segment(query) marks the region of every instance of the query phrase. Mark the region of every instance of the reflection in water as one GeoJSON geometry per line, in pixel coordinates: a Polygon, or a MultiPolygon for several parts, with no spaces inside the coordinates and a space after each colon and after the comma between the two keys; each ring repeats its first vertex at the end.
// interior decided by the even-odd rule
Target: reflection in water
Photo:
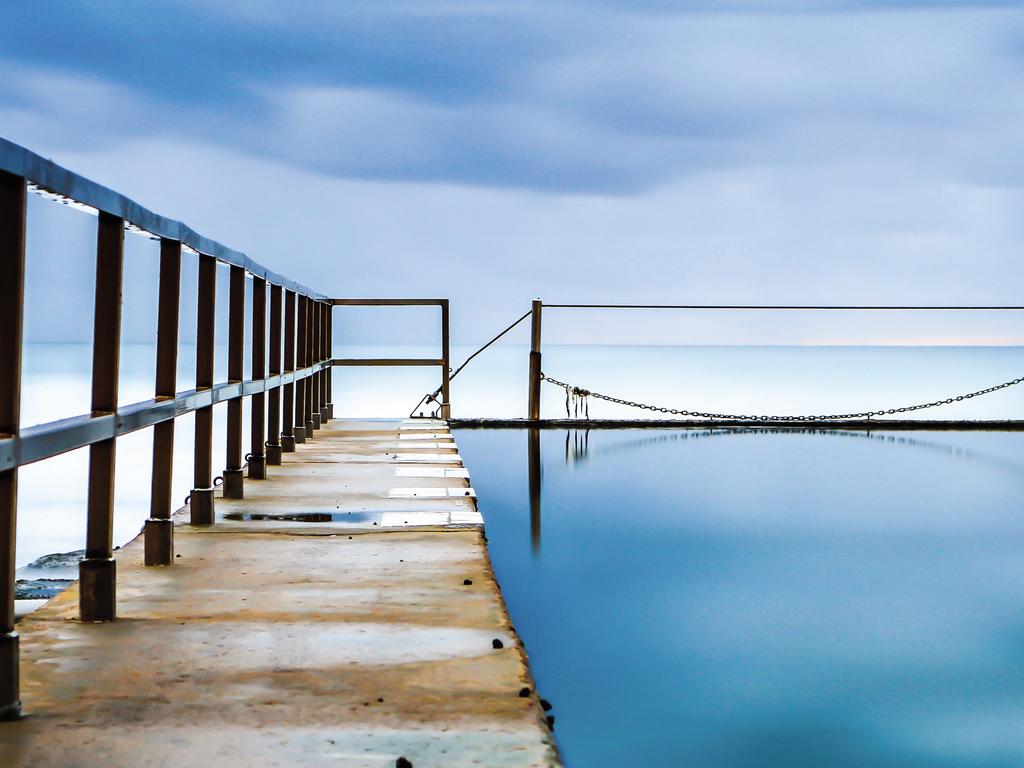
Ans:
{"type": "Polygon", "coordinates": [[[554,430],[528,430],[525,458],[522,430],[458,430],[457,440],[480,496],[491,558],[517,631],[527,647],[539,691],[555,705],[557,738],[570,766],[659,765],[725,768],[863,768],[1016,768],[1024,763],[1020,724],[1024,705],[1024,595],[1021,591],[1024,518],[1020,513],[1024,433],[879,434],[769,430],[600,431],[567,435],[554,430]]]}
{"type": "Polygon", "coordinates": [[[542,476],[540,442],[540,429],[531,427],[528,431],[528,459],[529,497],[531,528],[531,544],[532,550],[535,555],[539,554],[541,543],[541,506],[542,476]]]}

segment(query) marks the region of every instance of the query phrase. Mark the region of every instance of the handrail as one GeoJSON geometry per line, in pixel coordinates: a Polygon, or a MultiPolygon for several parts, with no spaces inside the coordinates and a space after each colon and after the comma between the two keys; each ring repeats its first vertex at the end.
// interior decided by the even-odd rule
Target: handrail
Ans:
{"type": "Polygon", "coordinates": [[[251,275],[318,300],[326,300],[328,296],[316,292],[265,267],[241,252],[230,248],[195,231],[182,222],[159,215],[123,195],[63,167],[19,145],[0,137],[0,170],[24,178],[30,183],[46,191],[119,218],[155,236],[176,241],[198,253],[209,255],[224,263],[240,267],[251,275]]]}
{"type": "Polygon", "coordinates": [[[0,471],[10,470],[43,460],[105,440],[125,435],[182,416],[200,409],[242,397],[247,397],[307,378],[330,367],[330,362],[319,362],[311,367],[285,374],[270,376],[265,379],[219,383],[208,389],[181,391],[172,398],[151,399],[119,407],[115,413],[97,415],[82,415],[22,428],[18,436],[0,437],[0,471]]]}
{"type": "Polygon", "coordinates": [[[441,310],[441,340],[442,354],[440,358],[335,358],[330,361],[332,366],[341,367],[413,367],[432,366],[441,368],[441,383],[436,392],[443,393],[439,407],[441,418],[450,418],[450,380],[453,376],[450,367],[450,308],[448,299],[430,298],[335,298],[328,301],[335,306],[363,306],[386,307],[409,306],[438,306],[441,310]]]}
{"type": "Polygon", "coordinates": [[[172,566],[174,561],[171,483],[175,419],[195,412],[193,487],[187,501],[192,525],[214,525],[214,485],[223,478],[223,498],[243,498],[245,473],[250,481],[266,479],[266,466],[282,463],[282,452],[293,451],[334,415],[330,396],[332,366],[356,364],[440,364],[447,402],[449,331],[448,299],[332,299],[268,269],[244,254],[197,233],[181,222],[158,215],[125,196],[70,171],[0,137],[0,720],[21,715],[18,679],[19,648],[14,626],[15,533],[18,501],[17,478],[19,467],[84,447],[90,448],[85,559],[80,562],[79,611],[83,621],[113,621],[116,617],[116,563],[112,556],[116,438],[153,426],[151,510],[144,529],[146,566],[172,566]],[[91,412],[22,429],[20,419],[27,215],[27,195],[32,190],[97,213],[91,412]],[[156,370],[152,399],[119,407],[118,392],[125,231],[147,232],[160,240],[156,370]],[[332,308],[343,305],[436,305],[442,307],[442,358],[425,361],[391,360],[354,361],[332,359],[332,308]],[[182,256],[187,247],[198,257],[195,387],[179,391],[176,380],[182,256]],[[218,262],[229,266],[228,381],[214,380],[218,262]],[[226,467],[218,478],[213,471],[213,406],[221,402],[227,405],[226,467]],[[251,402],[250,451],[243,449],[243,399],[251,402]],[[246,318],[251,314],[251,368],[247,379],[244,370],[246,318]],[[246,276],[252,277],[252,302],[246,300],[246,276]]]}

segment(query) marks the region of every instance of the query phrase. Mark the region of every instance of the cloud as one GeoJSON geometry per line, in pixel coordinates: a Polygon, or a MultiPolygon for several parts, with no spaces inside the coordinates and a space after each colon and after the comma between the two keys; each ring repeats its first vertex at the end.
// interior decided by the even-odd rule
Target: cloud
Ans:
{"type": "Polygon", "coordinates": [[[155,6],[133,4],[115,13],[101,3],[46,5],[50,14],[18,4],[0,35],[6,66],[0,84],[10,108],[33,104],[53,126],[42,134],[70,147],[120,136],[169,135],[214,143],[339,177],[407,181],[436,181],[600,194],[634,194],[711,168],[818,163],[871,165],[944,179],[1017,184],[1023,169],[1003,151],[1024,126],[1024,73],[1019,52],[1024,13],[998,4],[836,3],[811,9],[806,3],[721,5],[693,4],[672,13],[655,3],[636,9],[629,4],[394,2],[363,4],[305,3],[226,6],[197,0],[155,6]]]}

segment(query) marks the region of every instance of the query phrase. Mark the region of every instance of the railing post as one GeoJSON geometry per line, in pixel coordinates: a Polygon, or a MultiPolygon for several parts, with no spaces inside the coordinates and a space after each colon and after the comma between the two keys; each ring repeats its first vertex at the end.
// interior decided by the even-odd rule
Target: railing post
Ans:
{"type": "MultiPolygon", "coordinates": [[[[153,447],[150,516],[145,525],[145,546],[144,561],[147,566],[173,565],[172,476],[175,422],[174,418],[155,424],[153,432],[153,447]]],[[[175,398],[180,294],[181,243],[163,237],[160,242],[160,264],[155,399],[175,398]]]]}
{"type": "MultiPolygon", "coordinates": [[[[326,319],[325,360],[329,360],[333,359],[333,303],[326,304],[326,319]]],[[[334,419],[333,392],[333,366],[329,366],[325,371],[325,384],[326,412],[328,421],[334,419]]]]}
{"type": "MultiPolygon", "coordinates": [[[[252,333],[252,354],[251,377],[255,382],[266,378],[265,358],[266,354],[266,280],[254,276],[253,284],[252,333]]],[[[266,464],[264,452],[266,394],[261,391],[252,395],[251,400],[250,436],[251,442],[248,463],[248,478],[253,479],[266,479],[266,464]]]]}
{"type": "MultiPolygon", "coordinates": [[[[294,373],[296,362],[296,293],[288,289],[285,293],[284,350],[284,373],[294,373]]],[[[290,382],[284,385],[283,390],[281,447],[283,452],[294,452],[296,441],[294,430],[294,418],[295,384],[290,382]]]]}
{"type": "MultiPolygon", "coordinates": [[[[213,256],[199,255],[196,357],[196,375],[195,386],[198,391],[212,389],[214,376],[216,299],[217,261],[213,256]]],[[[215,519],[212,467],[213,429],[213,405],[195,410],[194,486],[190,494],[190,522],[194,525],[212,525],[215,519]]]]}
{"type": "MultiPolygon", "coordinates": [[[[321,363],[326,360],[327,331],[326,327],[328,304],[319,301],[318,328],[318,359],[321,363]]],[[[327,373],[330,368],[323,368],[318,374],[318,393],[319,397],[318,408],[321,426],[329,420],[327,412],[327,373]]]]}
{"type": "MultiPolygon", "coordinates": [[[[281,375],[282,341],[282,286],[272,284],[270,288],[270,349],[269,376],[281,375]]],[[[271,465],[280,465],[282,449],[280,441],[281,423],[281,385],[272,388],[267,394],[267,406],[268,436],[266,444],[266,464],[271,465]]]]}
{"type": "MultiPolygon", "coordinates": [[[[306,303],[306,320],[304,366],[308,367],[312,365],[315,358],[314,331],[314,313],[315,301],[307,296],[306,303]]],[[[313,420],[314,376],[306,377],[304,391],[304,415],[307,439],[312,439],[315,426],[313,420]]]]}
{"type": "MultiPolygon", "coordinates": [[[[308,300],[306,296],[299,294],[297,298],[297,323],[295,339],[295,366],[296,372],[306,366],[306,342],[307,334],[306,330],[307,322],[306,307],[308,300]]],[[[305,379],[296,379],[294,387],[294,423],[293,427],[294,441],[297,444],[305,442],[307,437],[305,414],[305,393],[308,383],[305,379]]]]}
{"type": "MultiPolygon", "coordinates": [[[[24,178],[0,171],[0,435],[17,437],[20,426],[20,409],[24,290],[26,210],[27,185],[24,178]]],[[[15,562],[18,472],[16,468],[0,472],[0,720],[16,719],[21,713],[19,670],[19,639],[14,627],[15,562]]]]}
{"type": "MultiPolygon", "coordinates": [[[[80,615],[82,621],[113,621],[116,617],[116,563],[112,556],[112,550],[116,437],[92,444],[90,448],[87,510],[87,536],[85,557],[79,564],[80,586],[80,615]]],[[[118,384],[124,232],[124,219],[101,211],[98,215],[93,345],[91,410],[93,416],[116,413],[118,404],[118,384]]]]}
{"type": "Polygon", "coordinates": [[[529,364],[529,419],[533,421],[540,420],[541,375],[542,369],[541,346],[541,328],[542,302],[535,299],[532,303],[531,332],[531,348],[529,364]]]}
{"type": "MultiPolygon", "coordinates": [[[[245,301],[245,271],[243,267],[232,265],[230,271],[228,353],[228,383],[241,383],[244,375],[244,323],[245,301]]],[[[243,399],[240,395],[227,401],[226,466],[223,475],[223,498],[240,499],[244,497],[244,489],[242,445],[242,415],[243,399]]]]}
{"type": "MultiPolygon", "coordinates": [[[[310,308],[311,313],[310,332],[310,347],[311,351],[309,365],[317,364],[320,359],[320,348],[321,334],[320,330],[321,306],[320,301],[312,300],[310,308]]],[[[321,377],[319,371],[310,377],[311,384],[309,397],[310,405],[310,417],[313,429],[317,431],[321,427],[320,396],[321,377]]]]}
{"type": "Polygon", "coordinates": [[[442,360],[441,393],[442,397],[441,418],[448,420],[451,416],[450,389],[450,323],[449,300],[443,299],[441,305],[442,320],[441,325],[442,347],[442,360]]]}

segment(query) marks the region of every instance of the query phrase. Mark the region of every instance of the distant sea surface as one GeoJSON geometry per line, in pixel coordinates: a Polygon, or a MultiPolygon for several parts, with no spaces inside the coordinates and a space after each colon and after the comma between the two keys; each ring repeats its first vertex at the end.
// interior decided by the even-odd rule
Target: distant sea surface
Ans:
{"type": "MultiPolygon", "coordinates": [[[[554,346],[545,347],[543,369],[548,375],[594,391],[670,407],[725,412],[797,414],[838,412],[902,406],[977,390],[1024,374],[1024,347],[554,346]]],[[[25,467],[20,474],[17,562],[22,566],[44,554],[79,549],[84,545],[87,450],[83,450],[25,467]]],[[[84,413],[89,409],[91,346],[80,344],[27,344],[24,358],[22,424],[26,426],[84,413]]],[[[524,346],[498,344],[473,361],[452,384],[453,416],[518,417],[525,415],[528,353],[524,346]]],[[[406,416],[421,397],[440,383],[436,368],[335,369],[333,401],[338,416],[406,416]]],[[[148,514],[152,434],[150,428],[119,439],[117,457],[115,542],[124,543],[137,533],[148,514]]],[[[1024,388],[1016,387],[963,403],[917,414],[921,418],[1024,418],[1024,388]]],[[[154,345],[122,346],[119,402],[126,404],[153,397],[154,345]]],[[[191,486],[193,419],[189,415],[176,421],[174,499],[181,504],[191,486]]],[[[437,357],[436,347],[335,347],[335,357],[437,357]]],[[[655,414],[593,401],[589,411],[593,417],[646,418],[655,414]]],[[[183,344],[179,354],[179,390],[193,387],[195,348],[183,344]]],[[[544,416],[565,416],[565,392],[545,383],[542,403],[544,416]]],[[[215,409],[215,471],[223,467],[225,413],[223,405],[215,409]]],[[[226,378],[226,348],[217,351],[217,380],[226,378]]],[[[453,366],[459,364],[474,348],[455,346],[452,351],[453,366]]]]}

